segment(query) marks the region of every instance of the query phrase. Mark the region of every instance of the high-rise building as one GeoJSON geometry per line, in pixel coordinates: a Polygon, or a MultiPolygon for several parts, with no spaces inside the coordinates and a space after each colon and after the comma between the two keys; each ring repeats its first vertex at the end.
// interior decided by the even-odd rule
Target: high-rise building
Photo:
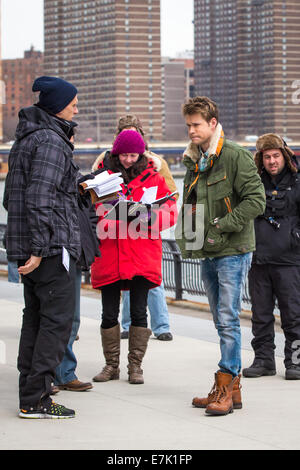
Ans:
{"type": "Polygon", "coordinates": [[[193,57],[190,53],[185,56],[183,53],[181,57],[171,58],[162,58],[162,80],[163,102],[163,136],[165,140],[176,140],[174,141],[186,140],[187,136],[187,131],[185,122],[182,113],[182,105],[192,96],[194,96],[194,62],[193,57]]]}
{"type": "Polygon", "coordinates": [[[185,88],[186,90],[185,93],[185,100],[189,99],[191,97],[195,96],[194,75],[194,51],[185,51],[185,52],[177,54],[175,58],[170,59],[171,62],[182,63],[184,64],[185,88]]]}
{"type": "Polygon", "coordinates": [[[236,5],[238,0],[225,1],[213,0],[209,1],[201,0],[194,0],[194,30],[195,34],[194,57],[195,93],[201,95],[207,96],[215,100],[218,104],[220,111],[220,118],[227,132],[233,134],[237,128],[236,100],[237,94],[236,69],[236,5]]]}
{"type": "Polygon", "coordinates": [[[243,139],[247,135],[258,135],[268,132],[275,132],[293,139],[299,138],[300,114],[292,98],[294,91],[293,84],[300,76],[299,46],[300,38],[300,2],[295,0],[195,0],[195,85],[197,94],[208,95],[218,103],[220,110],[220,119],[229,135],[243,139]]]}
{"type": "Polygon", "coordinates": [[[140,117],[149,139],[160,140],[162,135],[161,57],[160,48],[160,0],[96,0],[92,1],[72,0],[44,0],[45,36],[45,71],[47,75],[59,76],[75,84],[78,89],[79,107],[79,115],[75,117],[79,124],[79,139],[90,137],[101,141],[113,138],[118,118],[125,114],[136,114],[140,117]]]}
{"type": "Polygon", "coordinates": [[[35,102],[37,97],[32,91],[32,84],[37,77],[43,75],[43,53],[35,50],[32,46],[31,49],[24,52],[24,57],[16,59],[6,59],[2,61],[2,78],[5,85],[5,92],[6,98],[3,107],[3,134],[6,141],[12,140],[14,137],[16,127],[18,120],[18,113],[21,108],[29,106],[35,102]]]}
{"type": "Polygon", "coordinates": [[[162,78],[163,100],[164,105],[163,108],[163,117],[162,122],[164,140],[180,140],[185,138],[186,134],[184,122],[181,110],[182,105],[185,100],[185,95],[186,89],[185,85],[184,64],[185,63],[179,62],[180,63],[172,62],[166,57],[162,62],[162,78]]]}

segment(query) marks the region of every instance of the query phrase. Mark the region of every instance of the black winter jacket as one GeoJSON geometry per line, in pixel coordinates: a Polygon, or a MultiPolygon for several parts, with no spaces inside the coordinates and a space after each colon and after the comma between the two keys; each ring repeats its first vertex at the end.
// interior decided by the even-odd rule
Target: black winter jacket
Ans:
{"type": "Polygon", "coordinates": [[[73,147],[63,127],[69,125],[35,106],[20,110],[19,121],[16,132],[16,139],[9,156],[9,170],[6,180],[3,205],[8,212],[7,233],[7,255],[9,260],[18,260],[27,259],[32,255],[44,257],[49,257],[61,253],[62,247],[66,248],[75,259],[79,258],[81,249],[78,219],[77,213],[78,209],[77,198],[78,193],[77,184],[78,167],[73,160],[73,147]]]}
{"type": "Polygon", "coordinates": [[[94,207],[90,202],[88,207],[82,204],[79,198],[78,217],[79,221],[81,244],[81,255],[78,264],[82,270],[88,270],[94,261],[95,257],[101,257],[99,246],[100,242],[97,237],[96,233],[96,229],[98,221],[98,217],[94,207]]]}
{"type": "Polygon", "coordinates": [[[291,172],[286,166],[281,174],[277,176],[275,183],[264,169],[261,176],[266,192],[266,209],[264,215],[259,217],[255,220],[256,250],[253,257],[253,263],[259,264],[296,265],[300,265],[300,174],[291,172]]]}

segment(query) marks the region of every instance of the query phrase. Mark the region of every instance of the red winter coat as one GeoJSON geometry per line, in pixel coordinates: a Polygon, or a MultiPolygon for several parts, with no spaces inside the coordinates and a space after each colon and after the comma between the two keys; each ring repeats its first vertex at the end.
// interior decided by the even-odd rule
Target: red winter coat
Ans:
{"type": "MultiPolygon", "coordinates": [[[[93,288],[98,288],[122,280],[130,280],[135,276],[143,276],[153,283],[153,287],[160,285],[162,281],[161,269],[162,259],[162,243],[159,231],[169,228],[176,223],[177,215],[176,200],[169,200],[156,211],[157,218],[150,228],[142,230],[142,237],[134,239],[130,235],[130,227],[132,223],[136,223],[136,218],[134,222],[117,221],[104,219],[100,215],[96,233],[101,241],[101,257],[96,258],[91,268],[91,279],[93,288]],[[103,239],[103,230],[107,230],[108,236],[103,239]]],[[[171,193],[164,179],[154,168],[153,162],[149,161],[148,167],[137,177],[130,182],[127,187],[130,191],[130,197],[128,194],[127,199],[131,198],[135,201],[140,201],[144,192],[144,188],[157,187],[157,199],[171,193]]],[[[126,190],[123,184],[123,194],[126,194],[126,190]]]]}

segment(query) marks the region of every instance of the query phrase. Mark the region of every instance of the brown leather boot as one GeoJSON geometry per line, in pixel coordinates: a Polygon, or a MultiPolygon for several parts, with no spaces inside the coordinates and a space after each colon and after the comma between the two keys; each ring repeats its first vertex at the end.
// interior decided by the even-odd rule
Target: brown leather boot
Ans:
{"type": "Polygon", "coordinates": [[[235,385],[238,380],[238,377],[233,378],[231,374],[222,373],[221,371],[216,374],[216,393],[214,399],[211,403],[207,405],[206,410],[206,414],[218,416],[222,415],[226,415],[233,412],[233,404],[232,395],[234,383],[235,385]]]}
{"type": "MultiPolygon", "coordinates": [[[[206,408],[210,403],[214,401],[217,392],[216,381],[216,375],[218,374],[215,374],[215,382],[212,388],[207,397],[203,398],[195,397],[192,402],[192,406],[199,408],[206,408]]],[[[238,380],[234,383],[233,388],[232,396],[233,406],[234,409],[242,409],[242,405],[241,390],[242,387],[240,383],[241,375],[239,375],[238,380]]]]}
{"type": "Polygon", "coordinates": [[[89,382],[81,382],[80,380],[76,379],[74,379],[74,380],[65,384],[58,385],[59,390],[75,391],[80,392],[89,390],[93,388],[93,385],[89,382]]]}
{"type": "Polygon", "coordinates": [[[146,352],[149,338],[151,335],[151,330],[147,328],[130,326],[129,331],[129,336],[128,373],[128,379],[130,384],[144,384],[143,371],[141,368],[142,361],[146,352]]]}
{"type": "Polygon", "coordinates": [[[101,328],[101,333],[103,353],[106,361],[106,365],[100,373],[93,378],[93,382],[105,382],[111,380],[115,380],[119,379],[120,369],[119,370],[120,347],[120,326],[119,324],[112,328],[106,329],[101,328]]]}

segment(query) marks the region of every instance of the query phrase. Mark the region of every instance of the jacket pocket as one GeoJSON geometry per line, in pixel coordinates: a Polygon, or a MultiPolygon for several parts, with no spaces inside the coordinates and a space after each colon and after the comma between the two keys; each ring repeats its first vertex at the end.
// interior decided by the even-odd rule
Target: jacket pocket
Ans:
{"type": "Polygon", "coordinates": [[[222,173],[218,175],[214,175],[214,178],[210,177],[207,181],[208,193],[208,198],[211,202],[211,207],[210,218],[220,217],[220,218],[224,217],[227,213],[232,212],[231,202],[232,200],[232,187],[225,174],[222,173]]]}
{"type": "Polygon", "coordinates": [[[265,211],[267,215],[276,216],[283,216],[286,214],[287,208],[287,199],[286,197],[287,191],[283,190],[282,191],[278,190],[266,190],[266,211],[265,211]]]}
{"type": "Polygon", "coordinates": [[[214,226],[210,226],[208,230],[207,236],[206,236],[203,247],[204,251],[214,253],[219,252],[225,248],[227,246],[230,234],[230,233],[221,232],[214,226]]]}

